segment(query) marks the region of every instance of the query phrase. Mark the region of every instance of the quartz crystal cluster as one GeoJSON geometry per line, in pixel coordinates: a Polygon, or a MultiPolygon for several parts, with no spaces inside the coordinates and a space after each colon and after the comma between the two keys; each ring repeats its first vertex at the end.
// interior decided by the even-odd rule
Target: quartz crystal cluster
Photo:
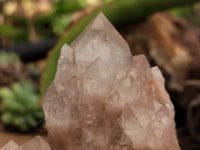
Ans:
{"type": "Polygon", "coordinates": [[[164,80],[159,69],[156,67],[151,68],[147,60],[144,55],[132,56],[128,45],[102,13],[100,13],[86,28],[70,46],[65,44],[62,49],[58,63],[55,79],[46,92],[43,102],[43,108],[45,113],[49,139],[52,150],[180,150],[176,135],[174,119],[174,108],[164,87],[164,80]]]}
{"type": "Polygon", "coordinates": [[[0,149],[1,150],[50,150],[50,148],[47,142],[42,139],[41,137],[37,136],[36,137],[32,139],[32,140],[27,143],[26,143],[21,146],[19,146],[19,145],[12,141],[10,141],[0,149]]]}

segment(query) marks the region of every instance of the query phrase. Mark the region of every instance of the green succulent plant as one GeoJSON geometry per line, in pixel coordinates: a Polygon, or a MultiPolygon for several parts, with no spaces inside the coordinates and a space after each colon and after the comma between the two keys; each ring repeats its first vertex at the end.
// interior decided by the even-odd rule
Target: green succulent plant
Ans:
{"type": "Polygon", "coordinates": [[[0,64],[6,64],[14,62],[20,62],[19,56],[17,54],[10,52],[1,51],[0,54],[0,64]]]}
{"type": "Polygon", "coordinates": [[[35,91],[35,87],[33,83],[29,81],[25,81],[21,83],[13,83],[10,88],[5,87],[0,89],[0,96],[2,99],[1,108],[0,106],[1,112],[1,121],[7,126],[12,127],[19,130],[24,132],[34,128],[41,120],[44,120],[44,115],[42,110],[38,103],[37,99],[37,95],[35,91]]]}

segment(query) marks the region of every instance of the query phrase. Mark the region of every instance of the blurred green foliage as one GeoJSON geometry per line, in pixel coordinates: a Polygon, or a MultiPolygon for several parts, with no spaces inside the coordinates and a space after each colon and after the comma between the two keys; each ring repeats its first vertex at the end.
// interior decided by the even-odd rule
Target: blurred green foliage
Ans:
{"type": "MultiPolygon", "coordinates": [[[[4,22],[0,24],[0,32],[1,38],[5,38],[13,41],[14,42],[18,42],[29,41],[31,36],[30,37],[31,30],[34,30],[37,35],[37,38],[41,39],[46,38],[52,37],[59,36],[64,32],[70,23],[72,19],[72,14],[76,11],[80,10],[88,6],[89,5],[94,5],[99,3],[103,3],[112,1],[114,0],[49,0],[49,2],[51,6],[50,11],[46,12],[48,13],[34,12],[31,17],[27,17],[26,12],[22,12],[27,10],[24,9],[23,8],[21,12],[17,10],[13,14],[9,14],[9,15],[3,12],[2,13],[4,18],[4,22]]],[[[17,7],[16,4],[19,5],[23,5],[23,1],[19,1],[11,0],[8,2],[13,2],[13,6],[11,7],[17,7]]],[[[34,7],[35,9],[40,7],[39,4],[35,3],[34,2],[34,7]]],[[[5,3],[1,4],[3,9],[7,4],[6,1],[5,3]]],[[[35,0],[25,0],[28,1],[32,2],[35,0]]],[[[22,8],[26,6],[20,6],[22,8]]]]}
{"type": "MultiPolygon", "coordinates": [[[[94,5],[100,3],[107,3],[116,0],[48,0],[51,4],[51,8],[49,12],[47,13],[41,14],[36,12],[32,19],[33,26],[36,32],[39,39],[47,38],[55,36],[60,36],[66,29],[70,23],[72,19],[72,16],[74,12],[82,9],[90,5],[94,5]]],[[[6,20],[4,24],[0,24],[0,35],[3,37],[11,39],[15,42],[17,42],[28,41],[30,37],[29,33],[30,31],[30,23],[27,19],[26,15],[24,13],[24,17],[22,14],[15,13],[11,15],[2,14],[4,15],[4,19],[6,20]]],[[[189,5],[186,6],[181,8],[176,8],[170,11],[171,13],[181,17],[186,18],[195,23],[199,25],[200,23],[199,15],[196,15],[193,10],[193,6],[189,5]]],[[[143,12],[148,11],[149,8],[145,9],[144,7],[143,12]]],[[[134,4],[135,3],[138,3],[137,0],[132,0],[134,4]]],[[[28,1],[34,1],[32,0],[25,0],[28,1]]],[[[141,0],[141,3],[143,3],[143,0],[141,0]]],[[[6,3],[2,4],[6,6],[6,3]]],[[[11,0],[9,1],[13,1],[15,0],[11,0]]],[[[191,0],[191,4],[193,0],[191,0]]]]}
{"type": "Polygon", "coordinates": [[[73,12],[81,9],[85,7],[86,5],[86,0],[60,0],[56,2],[53,2],[53,8],[51,13],[49,14],[52,18],[52,20],[50,20],[51,28],[53,33],[58,36],[62,34],[65,30],[71,21],[71,16],[73,12]]]}
{"type": "Polygon", "coordinates": [[[182,7],[175,8],[170,10],[169,11],[170,14],[186,20],[188,21],[195,26],[200,27],[200,3],[196,3],[198,4],[189,5],[182,7]]]}
{"type": "Polygon", "coordinates": [[[10,40],[12,40],[14,42],[20,42],[27,41],[28,39],[28,24],[26,19],[22,17],[18,16],[14,16],[16,15],[12,16],[5,16],[6,20],[8,20],[7,23],[1,24],[0,25],[0,38],[4,38],[10,40]]]}
{"type": "Polygon", "coordinates": [[[52,25],[53,25],[53,31],[56,35],[60,35],[65,31],[66,27],[70,24],[71,20],[71,15],[67,15],[63,14],[63,15],[58,16],[60,17],[55,17],[55,19],[52,25]]]}
{"type": "Polygon", "coordinates": [[[169,13],[175,16],[182,18],[188,18],[190,15],[192,11],[192,8],[194,7],[190,6],[186,6],[182,7],[176,8],[169,10],[169,13]]]}
{"type": "Polygon", "coordinates": [[[49,15],[42,16],[38,17],[34,17],[33,20],[34,26],[37,34],[42,38],[47,38],[56,36],[56,35],[53,31],[52,27],[52,23],[50,22],[53,22],[54,19],[53,19],[52,15],[49,14],[49,15]]]}
{"type": "Polygon", "coordinates": [[[29,28],[28,21],[22,16],[17,16],[13,15],[13,16],[6,17],[9,19],[9,23],[15,28],[18,30],[18,33],[16,37],[14,37],[14,42],[21,43],[19,42],[27,41],[29,36],[28,34],[29,32],[29,28]]]}
{"type": "Polygon", "coordinates": [[[62,14],[74,12],[74,11],[79,10],[83,8],[87,5],[86,0],[59,0],[55,2],[53,2],[54,7],[53,10],[54,15],[55,14],[62,14]]]}
{"type": "Polygon", "coordinates": [[[0,53],[0,66],[2,64],[6,64],[14,62],[20,62],[19,56],[16,54],[12,52],[8,52],[2,51],[0,53]]]}
{"type": "Polygon", "coordinates": [[[18,35],[19,31],[19,30],[9,25],[5,24],[0,24],[0,35],[6,37],[16,37],[18,35]]]}
{"type": "Polygon", "coordinates": [[[12,83],[11,88],[5,87],[0,89],[0,97],[2,98],[1,109],[1,117],[2,123],[3,123],[7,126],[12,127],[20,131],[24,132],[35,128],[39,122],[41,125],[41,121],[44,121],[44,116],[43,112],[38,103],[37,98],[36,89],[34,85],[31,81],[24,81],[20,83],[12,83]]]}
{"type": "MultiPolygon", "coordinates": [[[[37,17],[35,17],[34,21],[34,25],[36,29],[36,31],[41,37],[54,36],[60,36],[66,29],[70,23],[72,19],[72,16],[73,12],[80,10],[86,7],[92,3],[88,0],[58,0],[56,1],[52,1],[52,5],[53,7],[51,12],[45,16],[37,17]]],[[[109,2],[114,0],[97,0],[94,2],[99,3],[104,3],[109,2]]]]}

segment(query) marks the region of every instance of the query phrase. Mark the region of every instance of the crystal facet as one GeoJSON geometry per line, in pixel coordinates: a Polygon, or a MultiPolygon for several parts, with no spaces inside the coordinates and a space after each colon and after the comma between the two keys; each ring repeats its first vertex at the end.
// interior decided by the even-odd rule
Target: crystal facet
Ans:
{"type": "Polygon", "coordinates": [[[126,42],[105,17],[101,12],[70,46],[66,45],[63,46],[58,63],[55,79],[46,92],[43,102],[43,108],[45,113],[49,139],[51,146],[53,150],[128,150],[138,149],[180,150],[176,135],[174,119],[174,108],[164,87],[164,80],[160,71],[157,67],[151,68],[147,60],[144,55],[140,55],[132,57],[128,44],[126,42]]]}
{"type": "Polygon", "coordinates": [[[50,148],[47,142],[42,139],[41,137],[37,136],[36,137],[32,139],[32,140],[27,143],[23,144],[23,145],[16,149],[14,150],[50,150],[50,148]]]}
{"type": "Polygon", "coordinates": [[[3,146],[0,150],[15,150],[19,147],[18,144],[12,141],[9,141],[8,143],[3,146]]]}

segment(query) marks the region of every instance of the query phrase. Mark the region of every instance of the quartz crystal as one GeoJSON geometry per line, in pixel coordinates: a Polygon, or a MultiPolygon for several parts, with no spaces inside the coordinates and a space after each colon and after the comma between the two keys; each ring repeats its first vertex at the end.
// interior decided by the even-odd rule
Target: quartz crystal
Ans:
{"type": "Polygon", "coordinates": [[[0,150],[15,150],[19,147],[18,144],[12,141],[9,141],[8,143],[3,146],[0,150]]]}
{"type": "Polygon", "coordinates": [[[23,145],[16,149],[12,149],[15,150],[50,150],[50,148],[47,142],[42,139],[41,137],[37,136],[36,137],[32,139],[32,140],[27,143],[23,144],[23,145]]]}
{"type": "Polygon", "coordinates": [[[145,150],[180,150],[176,135],[174,119],[174,108],[164,87],[164,80],[160,71],[157,67],[151,68],[144,54],[132,57],[128,44],[115,29],[101,12],[73,42],[70,46],[65,44],[62,49],[58,63],[55,79],[48,89],[43,100],[43,108],[45,113],[49,139],[52,150],[145,150]]]}

